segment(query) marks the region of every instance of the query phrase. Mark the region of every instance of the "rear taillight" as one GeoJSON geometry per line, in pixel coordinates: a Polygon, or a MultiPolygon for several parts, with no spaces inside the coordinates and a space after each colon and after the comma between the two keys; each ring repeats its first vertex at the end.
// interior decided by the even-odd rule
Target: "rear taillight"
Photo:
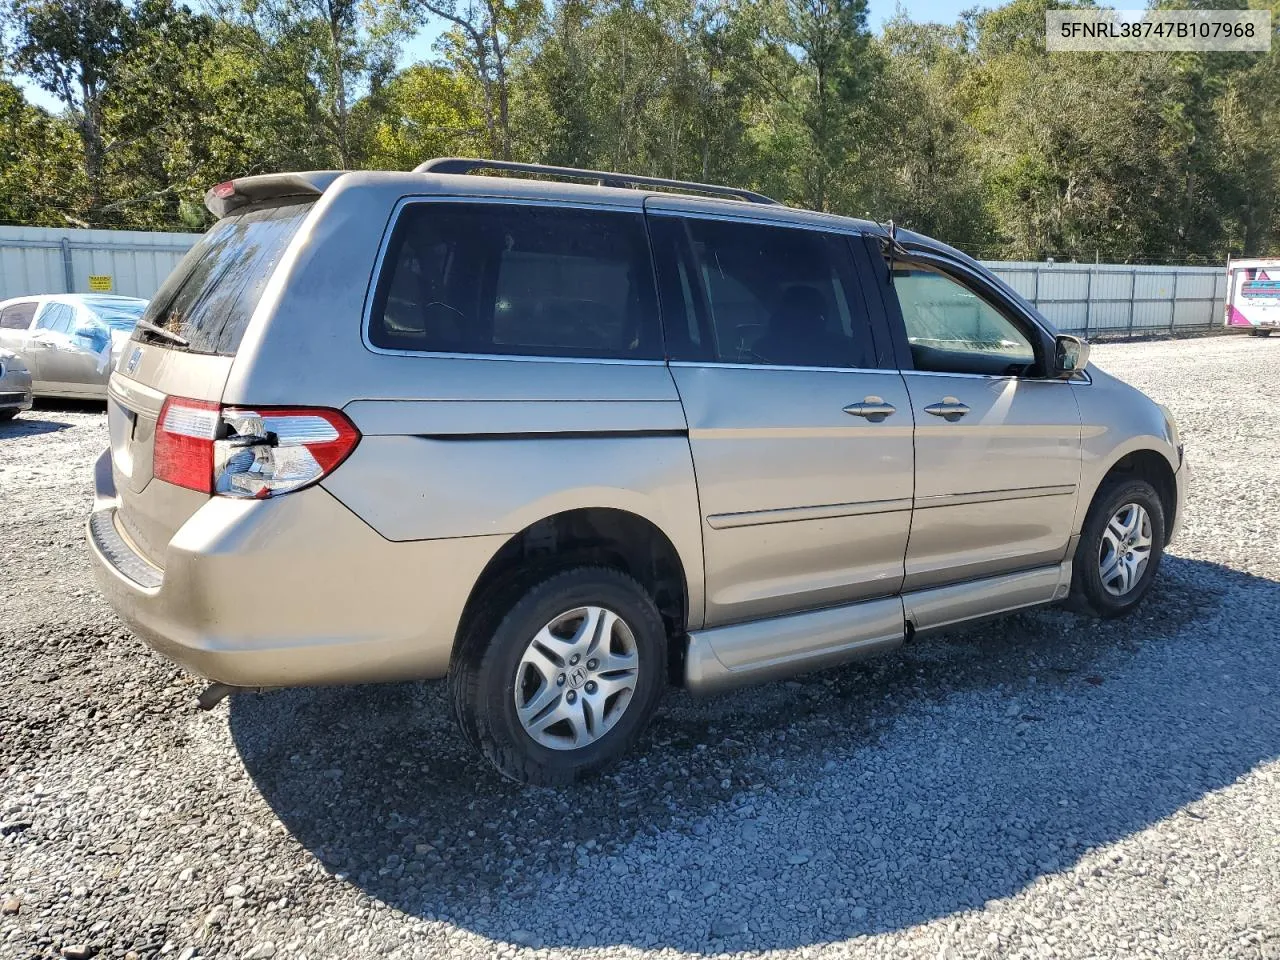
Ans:
{"type": "Polygon", "coordinates": [[[214,443],[214,493],[238,497],[264,498],[292,491],[316,482],[339,465],[353,450],[361,435],[340,411],[317,408],[282,408],[258,409],[228,408],[221,412],[227,435],[214,443]]]}
{"type": "Polygon", "coordinates": [[[206,493],[213,491],[213,446],[220,423],[220,405],[211,402],[169,397],[162,407],[157,424],[153,454],[153,472],[156,477],[169,483],[206,493]]]}
{"type": "Polygon", "coordinates": [[[353,451],[361,435],[340,411],[321,408],[222,408],[215,404],[170,397],[163,408],[157,430],[154,461],[156,478],[196,490],[225,496],[262,499],[296,490],[314,483],[337,467],[353,451]]]}

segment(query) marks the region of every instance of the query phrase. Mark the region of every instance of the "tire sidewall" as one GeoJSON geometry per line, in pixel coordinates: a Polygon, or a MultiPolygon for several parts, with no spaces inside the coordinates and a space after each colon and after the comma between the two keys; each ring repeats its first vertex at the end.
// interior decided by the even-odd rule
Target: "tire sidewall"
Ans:
{"type": "Polygon", "coordinates": [[[1074,578],[1088,605],[1102,617],[1123,616],[1140,604],[1148,592],[1161,564],[1165,538],[1165,519],[1163,506],[1155,489],[1145,480],[1133,479],[1121,481],[1104,489],[1089,512],[1075,558],[1074,578]],[[1137,503],[1147,511],[1152,526],[1152,546],[1150,558],[1137,586],[1123,597],[1112,596],[1104,587],[1099,568],[1099,557],[1103,536],[1107,525],[1118,509],[1129,503],[1137,503]]]}
{"type": "Polygon", "coordinates": [[[500,622],[480,662],[477,689],[480,701],[476,719],[482,745],[494,745],[502,755],[513,750],[535,766],[552,774],[554,779],[573,779],[579,772],[599,768],[622,754],[637,740],[648,721],[664,688],[666,673],[666,637],[664,624],[653,601],[636,581],[621,572],[603,568],[579,568],[551,576],[525,593],[500,622]],[[624,714],[612,729],[597,741],[577,750],[556,750],[538,743],[524,730],[517,713],[514,694],[517,671],[528,644],[540,629],[568,610],[585,605],[603,606],[623,618],[635,637],[640,665],[636,688],[624,714]]]}

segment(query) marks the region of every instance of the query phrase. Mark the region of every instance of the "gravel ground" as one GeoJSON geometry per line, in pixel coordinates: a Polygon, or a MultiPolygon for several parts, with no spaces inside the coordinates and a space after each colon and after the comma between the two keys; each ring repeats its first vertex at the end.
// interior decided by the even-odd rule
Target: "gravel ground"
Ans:
{"type": "Polygon", "coordinates": [[[662,956],[1280,958],[1280,509],[1280,340],[1222,339],[1099,346],[1096,360],[1172,407],[1197,474],[1186,524],[1152,596],[1131,620],[1098,623],[1058,610],[1037,611],[920,643],[876,661],[706,701],[671,695],[638,752],[608,777],[569,791],[517,789],[474,760],[452,728],[439,683],[238,695],[207,715],[192,708],[200,684],[144,650],[94,593],[80,532],[90,496],[89,465],[107,440],[101,410],[48,405],[0,428],[0,571],[0,957],[658,957],[662,956]]]}

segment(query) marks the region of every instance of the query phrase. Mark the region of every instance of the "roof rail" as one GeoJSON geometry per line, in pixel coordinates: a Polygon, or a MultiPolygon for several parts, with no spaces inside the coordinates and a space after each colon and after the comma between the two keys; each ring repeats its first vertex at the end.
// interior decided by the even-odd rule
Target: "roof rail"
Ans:
{"type": "Polygon", "coordinates": [[[777,205],[778,201],[750,190],[693,182],[583,169],[484,159],[462,158],[437,158],[425,162],[414,168],[414,173],[466,174],[476,170],[497,170],[566,178],[594,180],[601,186],[616,187],[635,187],[639,186],[662,187],[762,204],[777,205]]]}

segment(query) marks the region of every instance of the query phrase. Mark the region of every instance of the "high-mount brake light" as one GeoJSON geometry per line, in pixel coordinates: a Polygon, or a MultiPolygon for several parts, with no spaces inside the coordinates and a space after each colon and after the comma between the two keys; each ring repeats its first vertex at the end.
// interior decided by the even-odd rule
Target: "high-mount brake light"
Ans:
{"type": "Polygon", "coordinates": [[[212,189],[213,195],[218,199],[230,199],[235,193],[235,186],[233,181],[227,181],[215,185],[212,189]]]}
{"type": "Polygon", "coordinates": [[[211,402],[172,397],[166,400],[157,423],[154,453],[154,475],[158,479],[204,493],[241,498],[263,499],[297,490],[317,482],[344,461],[359,441],[360,433],[340,411],[325,408],[299,407],[224,408],[211,402]]]}

